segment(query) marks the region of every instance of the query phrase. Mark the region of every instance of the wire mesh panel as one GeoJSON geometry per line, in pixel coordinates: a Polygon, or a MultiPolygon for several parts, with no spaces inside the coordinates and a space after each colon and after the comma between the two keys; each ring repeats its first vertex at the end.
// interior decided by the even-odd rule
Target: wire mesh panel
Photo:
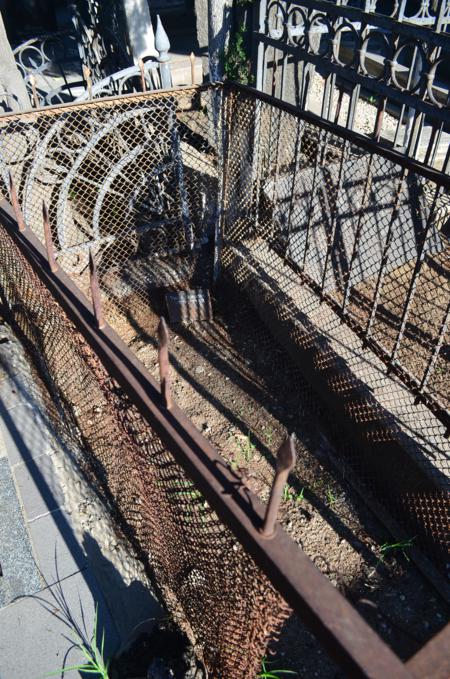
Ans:
{"type": "Polygon", "coordinates": [[[269,642],[280,628],[289,611],[284,601],[231,532],[219,519],[200,492],[156,434],[110,377],[97,357],[71,323],[2,227],[0,242],[1,267],[0,282],[1,295],[16,326],[61,412],[58,424],[65,436],[75,438],[81,456],[78,463],[109,509],[118,526],[128,537],[158,589],[165,604],[194,646],[197,657],[203,662],[210,676],[254,679],[269,642]]]}
{"type": "Polygon", "coordinates": [[[276,337],[282,341],[328,401],[330,420],[345,422],[361,444],[351,455],[351,464],[365,484],[411,530],[434,535],[432,551],[441,560],[449,545],[442,529],[449,519],[448,492],[449,488],[448,441],[450,378],[448,327],[450,300],[450,198],[444,176],[427,172],[361,141],[352,133],[341,134],[338,127],[320,124],[249,90],[231,87],[227,93],[228,147],[222,263],[225,276],[247,294],[276,337]]]}
{"type": "Polygon", "coordinates": [[[0,119],[0,158],[3,192],[8,195],[8,171],[12,175],[28,226],[43,240],[42,202],[47,203],[57,260],[61,267],[72,275],[83,290],[88,291],[88,258],[91,249],[97,265],[108,318],[114,320],[115,309],[123,312],[132,299],[145,302],[154,276],[160,276],[175,284],[173,268],[168,271],[163,262],[151,272],[147,263],[161,257],[187,255],[182,265],[189,268],[189,257],[205,244],[214,225],[217,189],[216,133],[211,112],[211,91],[187,89],[165,94],[137,96],[50,109],[19,116],[6,116],[0,119]]]}

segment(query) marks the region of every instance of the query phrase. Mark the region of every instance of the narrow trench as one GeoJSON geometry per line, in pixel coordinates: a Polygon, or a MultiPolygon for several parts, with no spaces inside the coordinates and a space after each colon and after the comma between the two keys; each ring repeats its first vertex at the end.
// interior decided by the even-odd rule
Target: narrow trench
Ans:
{"type": "MultiPolygon", "coordinates": [[[[393,539],[332,463],[346,439],[327,429],[330,414],[322,409],[315,395],[284,350],[276,344],[267,329],[239,291],[224,283],[213,292],[213,321],[170,326],[173,397],[196,426],[230,464],[242,474],[247,484],[263,501],[267,501],[274,472],[275,452],[288,432],[296,435],[298,460],[285,491],[279,518],[283,526],[316,565],[351,602],[367,621],[402,659],[406,660],[443,627],[449,616],[448,607],[411,562],[405,549],[388,549],[384,555],[382,545],[391,544],[393,539]]],[[[150,308],[138,295],[130,294],[115,310],[113,325],[154,377],[158,377],[156,330],[160,315],[167,315],[162,288],[150,294],[150,308]]],[[[293,615],[287,622],[273,651],[277,654],[277,666],[298,672],[299,676],[327,678],[343,676],[326,655],[317,641],[293,615]]]]}

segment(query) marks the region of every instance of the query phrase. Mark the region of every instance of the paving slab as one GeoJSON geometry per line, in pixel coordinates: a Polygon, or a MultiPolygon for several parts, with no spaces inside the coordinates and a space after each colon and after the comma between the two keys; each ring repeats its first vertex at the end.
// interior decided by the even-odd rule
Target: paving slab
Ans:
{"type": "Polygon", "coordinates": [[[0,679],[38,679],[65,666],[77,664],[84,659],[80,650],[74,647],[72,639],[74,626],[78,626],[89,639],[92,634],[96,608],[98,604],[98,631],[100,635],[105,629],[105,657],[110,657],[119,644],[119,638],[105,601],[92,574],[89,570],[76,574],[43,591],[37,596],[24,598],[0,610],[0,679]]]}
{"type": "Polygon", "coordinates": [[[2,572],[0,579],[0,606],[4,606],[18,597],[34,593],[40,590],[43,584],[37,567],[32,554],[30,539],[23,521],[23,517],[7,458],[0,458],[0,564],[2,572]]]}
{"type": "Polygon", "coordinates": [[[0,411],[8,411],[21,403],[26,403],[30,400],[28,384],[23,380],[19,380],[16,375],[14,379],[5,379],[0,381],[0,411]]]}
{"type": "Polygon", "coordinates": [[[20,494],[24,509],[25,516],[28,521],[35,519],[57,509],[64,506],[64,495],[58,481],[52,456],[44,454],[35,459],[32,459],[27,462],[16,465],[13,470],[17,486],[20,494]]]}
{"type": "Polygon", "coordinates": [[[88,564],[86,555],[76,538],[70,517],[63,509],[59,509],[29,522],[27,526],[31,539],[36,562],[40,572],[48,585],[51,585],[70,576],[86,568],[88,564]]]}
{"type": "Polygon", "coordinates": [[[0,430],[11,466],[36,458],[45,453],[49,453],[53,450],[54,442],[42,410],[27,403],[21,403],[0,417],[0,430]]]}

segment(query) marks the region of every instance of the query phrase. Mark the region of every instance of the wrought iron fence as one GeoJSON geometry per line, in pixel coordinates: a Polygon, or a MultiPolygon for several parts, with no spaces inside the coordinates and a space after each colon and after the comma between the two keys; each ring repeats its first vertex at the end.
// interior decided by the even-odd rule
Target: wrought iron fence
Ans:
{"type": "Polygon", "coordinates": [[[303,110],[312,110],[323,118],[382,140],[407,154],[446,171],[445,153],[448,145],[450,46],[450,6],[447,0],[431,3],[383,3],[371,0],[364,2],[332,2],[325,0],[261,0],[254,33],[254,70],[257,89],[294,104],[303,110]]]}
{"type": "Polygon", "coordinates": [[[229,92],[227,199],[223,237],[227,244],[243,241],[267,249],[267,258],[280,256],[289,278],[289,290],[305,279],[320,300],[324,300],[376,350],[390,368],[398,368],[416,395],[424,397],[448,428],[450,378],[448,349],[450,245],[449,241],[450,201],[448,177],[381,148],[359,136],[290,107],[241,87],[229,92]]]}
{"type": "MultiPolygon", "coordinates": [[[[113,3],[104,7],[90,0],[81,0],[71,6],[73,29],[51,34],[39,35],[27,40],[16,47],[13,52],[18,68],[24,78],[33,109],[75,101],[85,101],[96,98],[154,90],[172,88],[172,74],[169,54],[170,42],[158,15],[155,34],[151,22],[147,28],[153,44],[144,60],[140,59],[134,64],[131,50],[126,33],[122,6],[113,3]]],[[[2,105],[8,112],[15,93],[4,92],[2,105]]],[[[193,54],[190,58],[191,84],[194,84],[195,67],[193,54]]]]}
{"type": "Polygon", "coordinates": [[[448,460],[450,360],[449,350],[450,250],[448,227],[450,216],[448,177],[358,136],[245,87],[230,86],[227,91],[224,119],[226,136],[224,204],[220,246],[223,275],[249,299],[276,339],[282,343],[326,405],[326,419],[334,435],[347,432],[339,462],[366,498],[375,498],[408,532],[429,543],[424,549],[441,563],[448,550],[449,472],[448,460]]]}

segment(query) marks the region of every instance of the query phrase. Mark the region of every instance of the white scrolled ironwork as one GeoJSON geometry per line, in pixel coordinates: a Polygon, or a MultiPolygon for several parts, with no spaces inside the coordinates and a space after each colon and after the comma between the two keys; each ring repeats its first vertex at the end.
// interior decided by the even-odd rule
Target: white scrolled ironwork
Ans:
{"type": "MultiPolygon", "coordinates": [[[[97,98],[123,94],[142,89],[141,74],[141,70],[139,66],[131,66],[107,77],[93,84],[91,90],[92,98],[97,98]]],[[[145,61],[143,69],[147,91],[158,89],[162,88],[162,75],[160,72],[160,64],[154,60],[145,61]]],[[[76,98],[76,102],[86,101],[91,98],[88,90],[85,90],[80,96],[76,98]]],[[[170,87],[172,83],[169,70],[169,85],[166,87],[170,87]]]]}

